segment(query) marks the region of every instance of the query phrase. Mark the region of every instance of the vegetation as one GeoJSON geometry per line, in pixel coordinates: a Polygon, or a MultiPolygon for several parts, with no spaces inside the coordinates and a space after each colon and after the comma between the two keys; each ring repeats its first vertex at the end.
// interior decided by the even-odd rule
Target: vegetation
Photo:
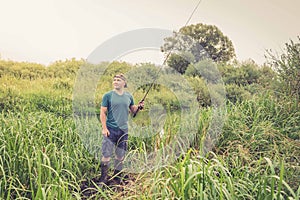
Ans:
{"type": "MultiPolygon", "coordinates": [[[[300,175],[300,119],[299,98],[295,98],[296,87],[287,83],[297,83],[297,78],[299,58],[295,52],[298,43],[291,43],[281,57],[272,57],[274,62],[268,65],[260,66],[251,61],[228,63],[217,63],[207,60],[190,63],[186,71],[180,76],[168,68],[161,71],[157,81],[147,97],[145,110],[140,112],[138,116],[130,121],[131,129],[128,154],[126,159],[136,159],[140,165],[151,152],[162,149],[176,139],[179,135],[188,137],[192,127],[196,127],[196,131],[189,143],[180,143],[185,149],[171,162],[162,163],[150,170],[135,172],[124,171],[129,175],[127,184],[102,190],[95,184],[100,172],[99,145],[102,137],[93,129],[78,129],[74,107],[80,103],[73,100],[88,100],[88,106],[97,116],[103,92],[111,89],[111,78],[117,72],[127,73],[129,81],[129,90],[133,92],[136,101],[142,98],[150,83],[157,74],[157,67],[149,63],[134,65],[116,62],[110,63],[101,63],[97,66],[90,65],[81,60],[74,59],[56,62],[47,67],[39,64],[0,60],[0,199],[7,199],[227,199],[300,199],[299,179],[300,175]],[[95,86],[93,99],[81,99],[74,95],[75,89],[90,95],[89,91],[84,90],[78,77],[88,78],[95,86]],[[222,132],[214,137],[210,127],[217,111],[223,119],[222,132]],[[225,105],[215,108],[217,102],[213,101],[214,92],[222,96],[219,87],[225,87],[225,105]],[[180,117],[188,109],[191,116],[196,116],[197,121],[180,117]],[[197,109],[189,111],[194,99],[197,104],[197,109]],[[215,66],[219,74],[212,73],[215,66]],[[291,86],[289,92],[285,92],[287,86],[291,86]],[[95,135],[89,135],[81,130],[89,132],[95,135]],[[98,77],[98,82],[94,82],[94,77],[98,77]],[[92,150],[86,147],[92,145],[92,150]],[[185,84],[180,79],[186,80],[185,84]]],[[[92,116],[82,116],[82,125],[90,126],[85,122],[92,122],[92,116]]],[[[96,119],[94,126],[101,126],[96,119]]],[[[133,166],[145,168],[151,166],[133,166]]],[[[220,100],[217,105],[222,105],[220,100]]]]}
{"type": "Polygon", "coordinates": [[[165,38],[165,42],[160,50],[169,54],[167,62],[169,66],[175,69],[180,73],[183,74],[187,68],[190,63],[194,64],[204,59],[210,58],[213,62],[226,63],[233,61],[235,57],[235,51],[232,43],[227,36],[224,35],[219,28],[213,25],[208,25],[200,23],[183,27],[171,37],[165,38]]]}
{"type": "Polygon", "coordinates": [[[284,93],[288,93],[286,94],[297,99],[298,103],[300,99],[300,36],[298,36],[298,43],[293,42],[295,41],[289,41],[291,42],[285,44],[285,52],[279,56],[271,52],[273,51],[269,51],[268,57],[272,66],[273,66],[278,73],[278,77],[280,82],[281,83],[279,89],[284,93]]]}

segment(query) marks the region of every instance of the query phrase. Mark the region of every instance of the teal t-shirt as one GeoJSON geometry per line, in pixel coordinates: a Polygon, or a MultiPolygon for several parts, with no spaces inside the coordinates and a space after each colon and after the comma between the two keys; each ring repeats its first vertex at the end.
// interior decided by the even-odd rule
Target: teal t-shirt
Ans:
{"type": "Polygon", "coordinates": [[[128,122],[129,110],[130,106],[134,105],[134,101],[132,95],[128,92],[125,91],[122,95],[117,94],[115,91],[111,91],[104,94],[102,100],[101,106],[106,107],[107,107],[107,118],[106,122],[107,126],[111,128],[118,129],[127,130],[128,128],[128,122]]]}

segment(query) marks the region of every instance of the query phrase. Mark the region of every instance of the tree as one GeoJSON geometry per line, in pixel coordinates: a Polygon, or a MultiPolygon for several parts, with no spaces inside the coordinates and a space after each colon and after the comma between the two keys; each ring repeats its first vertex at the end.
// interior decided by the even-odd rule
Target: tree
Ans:
{"type": "Polygon", "coordinates": [[[287,92],[287,94],[291,96],[296,97],[297,101],[298,102],[299,102],[300,96],[300,36],[298,36],[298,43],[293,42],[295,41],[290,40],[290,43],[285,43],[285,52],[283,52],[280,56],[276,55],[271,51],[266,52],[269,54],[266,57],[269,59],[271,64],[274,68],[278,74],[279,79],[282,86],[283,91],[287,92]]]}
{"type": "Polygon", "coordinates": [[[260,73],[259,68],[257,64],[253,61],[252,60],[248,60],[241,63],[237,63],[234,65],[223,65],[219,67],[219,69],[222,75],[224,83],[227,84],[235,84],[239,86],[245,86],[253,84],[257,84],[259,81],[260,76],[259,71],[260,73]]]}
{"type": "MultiPolygon", "coordinates": [[[[177,69],[177,65],[171,65],[174,63],[184,63],[178,61],[178,56],[179,56],[186,60],[185,56],[181,56],[182,52],[190,52],[193,56],[193,60],[189,60],[185,63],[195,63],[205,58],[205,59],[209,58],[216,62],[227,62],[233,60],[235,57],[235,51],[232,43],[227,36],[224,35],[216,26],[212,25],[207,25],[200,23],[199,24],[186,26],[181,28],[178,32],[174,32],[174,36],[165,38],[165,42],[161,48],[162,52],[173,52],[169,58],[168,64],[172,64],[169,66],[177,69]],[[175,62],[171,60],[177,60],[175,62]],[[175,53],[177,56],[174,56],[175,53]]],[[[184,67],[180,66],[181,70],[184,67]]],[[[187,67],[185,65],[185,70],[187,67]]]]}
{"type": "Polygon", "coordinates": [[[68,78],[72,77],[72,78],[76,76],[78,71],[79,70],[81,66],[85,64],[85,62],[83,59],[77,60],[74,58],[70,59],[67,59],[63,61],[61,60],[55,61],[55,62],[50,64],[47,68],[47,72],[48,76],[52,77],[61,78],[68,77],[68,78]]]}
{"type": "Polygon", "coordinates": [[[220,74],[218,69],[215,63],[210,59],[204,59],[194,64],[190,64],[187,69],[185,73],[185,75],[195,77],[197,76],[200,77],[208,83],[216,84],[220,82],[221,78],[221,74],[220,74]]]}
{"type": "Polygon", "coordinates": [[[167,61],[168,66],[169,66],[176,70],[181,74],[184,74],[187,68],[190,63],[190,61],[186,59],[181,55],[177,54],[172,54],[168,60],[167,61]]]}
{"type": "Polygon", "coordinates": [[[276,76],[276,74],[273,69],[269,66],[265,64],[262,66],[261,66],[258,73],[260,74],[260,77],[258,79],[258,83],[264,87],[264,88],[268,88],[268,89],[272,88],[275,82],[274,81],[274,80],[276,76]]]}

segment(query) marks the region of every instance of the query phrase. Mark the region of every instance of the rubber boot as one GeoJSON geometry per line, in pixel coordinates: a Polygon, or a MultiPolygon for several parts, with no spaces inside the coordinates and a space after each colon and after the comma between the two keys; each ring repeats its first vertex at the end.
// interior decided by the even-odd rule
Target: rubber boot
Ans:
{"type": "Polygon", "coordinates": [[[109,167],[109,162],[101,162],[100,166],[101,168],[101,176],[99,181],[100,185],[107,185],[108,180],[107,179],[109,167]]]}
{"type": "Polygon", "coordinates": [[[113,176],[113,180],[115,185],[119,185],[121,184],[122,174],[121,172],[123,167],[123,164],[122,160],[115,159],[114,172],[113,176]]]}

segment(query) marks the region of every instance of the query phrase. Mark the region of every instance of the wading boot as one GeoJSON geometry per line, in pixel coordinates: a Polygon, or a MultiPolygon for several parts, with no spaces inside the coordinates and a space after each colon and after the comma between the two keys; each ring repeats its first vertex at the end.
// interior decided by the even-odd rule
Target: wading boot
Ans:
{"type": "Polygon", "coordinates": [[[109,167],[109,162],[101,162],[100,166],[101,168],[101,176],[99,182],[98,186],[99,185],[101,187],[105,186],[106,184],[107,186],[108,181],[107,179],[109,167]]]}
{"type": "Polygon", "coordinates": [[[114,168],[113,180],[113,184],[116,185],[120,185],[121,183],[122,178],[122,174],[121,171],[123,167],[123,163],[122,160],[115,159],[114,168]]]}

